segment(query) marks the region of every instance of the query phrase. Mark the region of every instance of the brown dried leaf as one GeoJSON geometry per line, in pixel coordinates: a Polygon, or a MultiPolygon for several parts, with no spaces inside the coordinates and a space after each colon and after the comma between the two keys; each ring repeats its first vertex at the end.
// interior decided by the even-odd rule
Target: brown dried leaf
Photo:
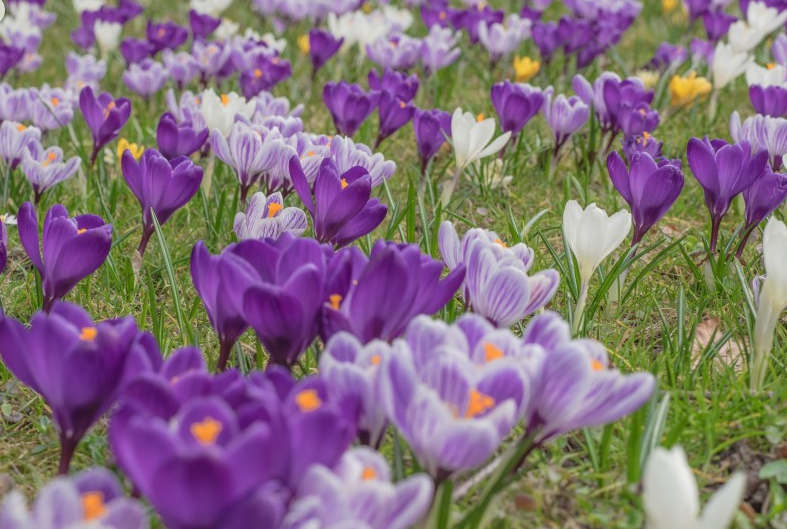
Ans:
{"type": "MultiPolygon", "coordinates": [[[[704,320],[697,326],[694,341],[692,345],[692,363],[693,367],[697,367],[705,351],[716,344],[726,332],[721,327],[721,321],[717,318],[713,317],[704,320]]],[[[742,371],[745,365],[744,350],[742,343],[732,338],[719,348],[718,352],[715,358],[715,363],[720,366],[732,366],[736,372],[742,371]]]]}

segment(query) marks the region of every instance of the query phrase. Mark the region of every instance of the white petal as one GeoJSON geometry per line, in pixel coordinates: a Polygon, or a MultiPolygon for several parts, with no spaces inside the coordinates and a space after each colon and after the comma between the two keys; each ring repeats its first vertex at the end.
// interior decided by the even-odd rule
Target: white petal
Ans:
{"type": "Polygon", "coordinates": [[[695,479],[688,464],[684,451],[679,447],[675,447],[670,451],[659,447],[650,455],[645,469],[643,481],[643,506],[647,517],[649,529],[691,529],[695,527],[699,514],[699,495],[695,479]]]}
{"type": "Polygon", "coordinates": [[[733,475],[726,484],[713,495],[704,508],[701,519],[699,529],[728,529],[743,499],[746,487],[746,477],[744,473],[738,472],[733,475]]]}

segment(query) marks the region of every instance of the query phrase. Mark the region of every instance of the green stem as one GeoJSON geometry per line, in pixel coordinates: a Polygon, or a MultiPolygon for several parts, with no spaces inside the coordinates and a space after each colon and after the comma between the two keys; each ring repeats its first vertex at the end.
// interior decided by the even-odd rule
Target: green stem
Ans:
{"type": "Polygon", "coordinates": [[[588,295],[588,281],[583,278],[581,285],[580,293],[574,313],[572,328],[572,334],[577,335],[583,317],[588,295]]]}

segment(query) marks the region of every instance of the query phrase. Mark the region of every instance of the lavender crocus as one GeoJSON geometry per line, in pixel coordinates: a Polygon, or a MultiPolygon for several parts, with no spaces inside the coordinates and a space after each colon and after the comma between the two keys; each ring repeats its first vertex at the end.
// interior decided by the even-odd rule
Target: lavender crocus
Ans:
{"type": "Polygon", "coordinates": [[[325,85],[323,92],[323,100],[333,119],[338,134],[353,136],[378,105],[380,94],[376,92],[366,93],[358,84],[350,84],[343,81],[337,83],[330,82],[325,85]]]}
{"type": "Polygon", "coordinates": [[[132,192],[136,197],[142,209],[142,237],[137,251],[140,256],[144,255],[147,244],[155,229],[153,218],[154,213],[159,224],[164,225],[175,212],[186,204],[198,191],[204,171],[185,156],[170,161],[154,149],[146,149],[138,163],[129,149],[123,153],[121,162],[123,175],[132,192]]]}
{"type": "Polygon", "coordinates": [[[44,192],[50,188],[74,176],[79,169],[81,162],[81,158],[75,156],[65,161],[62,148],[52,147],[45,149],[35,141],[30,147],[22,163],[22,170],[34,190],[34,203],[38,204],[44,192]]]}
{"type": "Polygon", "coordinates": [[[7,44],[4,42],[0,42],[0,79],[4,78],[10,70],[17,66],[24,56],[26,50],[22,47],[19,47],[7,44]]]}
{"type": "Polygon", "coordinates": [[[148,41],[154,48],[154,54],[166,49],[175,49],[187,41],[189,33],[187,29],[172,22],[168,21],[158,23],[148,20],[146,31],[146,36],[148,41]]]}
{"type": "Polygon", "coordinates": [[[12,171],[20,164],[28,152],[30,145],[37,144],[41,137],[41,130],[35,127],[28,127],[19,123],[8,121],[4,121],[0,126],[0,159],[2,159],[8,169],[12,171]]]}
{"type": "Polygon", "coordinates": [[[0,519],[0,529],[23,529],[34,527],[41,529],[61,529],[87,527],[93,523],[107,529],[149,529],[149,519],[144,507],[137,501],[124,497],[121,486],[113,474],[102,468],[94,468],[80,473],[70,478],[60,477],[46,484],[41,490],[31,510],[28,510],[24,497],[18,490],[11,491],[2,503],[3,515],[0,519]]]}
{"type": "Polygon", "coordinates": [[[330,32],[318,29],[312,29],[309,33],[309,53],[312,65],[312,79],[315,79],[317,73],[327,62],[331,58],[338,52],[344,42],[343,38],[336,39],[330,32]]]}
{"type": "Polygon", "coordinates": [[[372,61],[384,69],[408,71],[419,61],[421,51],[422,41],[403,34],[394,34],[379,38],[372,43],[366,45],[365,49],[367,57],[372,61]]]}
{"type": "Polygon", "coordinates": [[[579,97],[573,96],[568,98],[564,95],[560,94],[553,98],[552,91],[548,90],[544,92],[545,96],[543,111],[545,119],[552,130],[555,142],[554,151],[554,157],[558,156],[561,148],[573,134],[585,125],[589,118],[590,112],[589,107],[579,97]]]}
{"type": "MultiPolygon", "coordinates": [[[[7,316],[0,317],[0,354],[6,366],[21,381],[42,396],[52,410],[60,438],[60,474],[67,474],[75,449],[89,428],[114,405],[125,385],[138,374],[155,367],[144,348],[137,346],[138,331],[133,317],[96,323],[82,307],[68,303],[55,303],[49,313],[39,312],[34,315],[28,328],[21,322],[7,316]]],[[[22,218],[20,210],[20,232],[22,227],[22,218]]],[[[85,258],[83,252],[75,258],[85,258]]]]}
{"type": "Polygon", "coordinates": [[[492,64],[496,64],[500,60],[518,49],[523,41],[530,36],[530,31],[531,21],[528,19],[523,19],[515,14],[511,14],[503,22],[490,24],[482,23],[478,24],[478,37],[480,42],[489,53],[492,64]]]}
{"type": "Polygon", "coordinates": [[[313,194],[297,156],[293,156],[289,163],[290,178],[296,191],[312,218],[315,238],[322,243],[330,242],[337,247],[343,247],[374,230],[383,220],[387,213],[387,207],[376,198],[371,198],[371,177],[365,168],[358,166],[341,173],[335,163],[329,158],[324,159],[314,183],[314,194],[313,194]]]}
{"type": "Polygon", "coordinates": [[[767,152],[763,151],[754,154],[749,143],[731,144],[719,139],[710,140],[706,136],[703,140],[690,138],[687,148],[687,157],[691,170],[704,190],[705,202],[711,217],[710,251],[715,253],[720,224],[734,197],[752,185],[765,169],[768,159],[767,152]]]}
{"type": "Polygon", "coordinates": [[[771,48],[771,52],[775,61],[779,64],[783,66],[787,66],[787,36],[783,33],[779,33],[774,39],[771,48]]]}
{"type": "Polygon", "coordinates": [[[185,52],[181,52],[175,53],[170,50],[165,50],[162,54],[162,62],[166,69],[172,79],[181,90],[199,74],[200,70],[200,66],[197,60],[192,54],[185,52]]]}
{"type": "Polygon", "coordinates": [[[512,132],[512,143],[525,126],[541,109],[545,99],[542,91],[527,84],[505,82],[492,85],[491,96],[492,103],[500,119],[502,132],[512,132]]]}
{"type": "Polygon", "coordinates": [[[607,166],[611,181],[620,194],[630,206],[634,225],[634,233],[631,245],[633,246],[639,243],[650,228],[664,216],[677,199],[683,189],[684,181],[680,160],[666,160],[657,164],[650,155],[644,152],[634,152],[630,160],[630,170],[617,152],[613,151],[607,158],[607,166]]]}
{"type": "Polygon", "coordinates": [[[131,104],[129,100],[124,98],[115,99],[109,93],[101,93],[97,98],[90,86],[86,86],[80,93],[80,107],[84,119],[91,131],[93,140],[93,146],[91,156],[91,165],[94,165],[99,152],[105,145],[119,136],[121,130],[128,120],[131,112],[131,104]]]}
{"type": "Polygon", "coordinates": [[[740,258],[751,235],[757,227],[783,203],[787,197],[787,176],[770,171],[767,166],[764,174],[756,179],[752,185],[742,192],[745,203],[745,218],[746,224],[742,234],[740,242],[735,255],[740,258]]]}
{"type": "Polygon", "coordinates": [[[453,64],[460,57],[461,51],[457,46],[458,40],[458,35],[449,28],[443,28],[439,26],[432,26],[427,36],[423,39],[421,49],[421,60],[427,75],[433,75],[438,71],[453,64]]]}
{"type": "Polygon", "coordinates": [[[284,207],[282,193],[276,192],[267,197],[261,192],[256,192],[249,200],[245,212],[237,212],[234,221],[234,231],[239,240],[252,239],[278,239],[285,231],[297,236],[302,235],[308,227],[307,215],[300,209],[295,207],[284,207]]]}
{"type": "Polygon", "coordinates": [[[182,123],[178,123],[174,115],[166,111],[162,116],[159,121],[156,134],[158,149],[163,156],[170,160],[183,156],[189,156],[201,149],[208,137],[209,133],[207,127],[198,132],[189,122],[182,123]]]}
{"type": "Polygon", "coordinates": [[[31,261],[41,275],[43,286],[43,309],[49,312],[54,301],[63,297],[80,281],[95,272],[103,263],[111,248],[111,238],[112,228],[96,215],[85,214],[69,219],[68,212],[64,206],[57,204],[50,208],[44,220],[43,235],[39,240],[38,224],[34,206],[29,201],[20,207],[18,214],[18,229],[21,243],[31,261]]]}
{"type": "Polygon", "coordinates": [[[352,281],[335,282],[323,308],[323,327],[321,333],[324,341],[340,331],[350,332],[364,344],[376,339],[390,341],[401,335],[410,321],[420,314],[434,314],[448,303],[464,280],[465,270],[461,265],[441,279],[443,264],[422,254],[416,245],[400,245],[380,240],[375,243],[368,258],[355,249],[343,249],[343,254],[351,255],[354,262],[352,281]]]}
{"type": "Polygon", "coordinates": [[[452,117],[450,113],[438,109],[428,110],[416,109],[413,119],[413,127],[419,155],[421,160],[421,173],[425,174],[429,162],[439,151],[451,134],[451,121],[452,117]]]}
{"type": "Polygon", "coordinates": [[[128,88],[146,100],[163,88],[170,77],[164,65],[151,59],[144,59],[139,63],[130,65],[128,69],[122,74],[122,79],[128,88]]]}

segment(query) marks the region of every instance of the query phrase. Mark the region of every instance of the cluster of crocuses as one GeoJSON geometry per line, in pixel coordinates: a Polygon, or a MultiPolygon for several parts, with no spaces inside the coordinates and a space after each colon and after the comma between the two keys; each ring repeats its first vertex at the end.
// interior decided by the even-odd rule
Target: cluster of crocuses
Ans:
{"type": "Polygon", "coordinates": [[[56,15],[45,10],[40,4],[24,2],[18,2],[10,4],[5,14],[0,32],[0,78],[15,74],[21,74],[34,71],[39,68],[43,59],[39,52],[43,37],[43,31],[57,19],[56,15]]]}

